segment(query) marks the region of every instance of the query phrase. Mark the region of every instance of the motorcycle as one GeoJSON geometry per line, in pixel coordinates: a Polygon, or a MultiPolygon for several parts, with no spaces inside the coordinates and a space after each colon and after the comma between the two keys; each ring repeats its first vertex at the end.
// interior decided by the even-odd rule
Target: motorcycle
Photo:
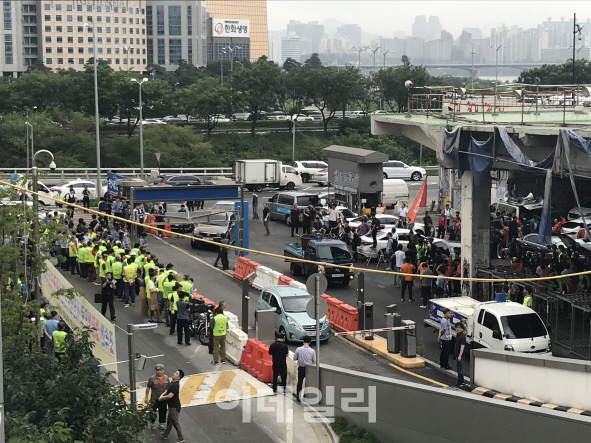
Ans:
{"type": "Polygon", "coordinates": [[[204,345],[208,345],[210,336],[209,324],[213,316],[213,304],[207,304],[202,300],[198,298],[191,300],[191,321],[189,326],[190,336],[198,336],[200,342],[204,345]]]}

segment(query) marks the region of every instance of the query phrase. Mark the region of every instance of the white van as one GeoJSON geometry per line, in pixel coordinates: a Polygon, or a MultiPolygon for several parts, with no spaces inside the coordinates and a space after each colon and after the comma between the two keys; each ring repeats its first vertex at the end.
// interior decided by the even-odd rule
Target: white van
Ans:
{"type": "Polygon", "coordinates": [[[409,200],[409,191],[407,183],[401,179],[384,179],[383,181],[382,202],[388,207],[393,207],[397,204],[398,200],[409,200]]]}

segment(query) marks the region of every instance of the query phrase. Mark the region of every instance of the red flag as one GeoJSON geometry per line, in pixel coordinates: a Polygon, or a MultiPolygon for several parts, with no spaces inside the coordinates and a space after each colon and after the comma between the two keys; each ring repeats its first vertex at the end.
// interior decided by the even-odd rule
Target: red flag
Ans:
{"type": "Polygon", "coordinates": [[[427,180],[425,179],[407,214],[408,220],[408,224],[412,224],[415,220],[418,212],[418,208],[421,207],[426,206],[426,192],[427,180]]]}

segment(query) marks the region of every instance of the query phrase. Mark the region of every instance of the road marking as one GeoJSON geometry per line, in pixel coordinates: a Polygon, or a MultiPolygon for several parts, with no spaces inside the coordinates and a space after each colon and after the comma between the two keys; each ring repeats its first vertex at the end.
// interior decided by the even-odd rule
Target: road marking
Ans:
{"type": "Polygon", "coordinates": [[[182,405],[187,404],[190,402],[203,381],[206,375],[207,374],[199,374],[195,375],[191,375],[184,384],[182,389],[179,393],[179,398],[182,405]]]}
{"type": "Polygon", "coordinates": [[[205,265],[225,275],[232,277],[234,275],[226,271],[222,270],[203,260],[199,258],[176,246],[169,243],[160,237],[155,236],[153,237],[159,240],[168,246],[184,254],[205,265]]]}
{"type": "Polygon", "coordinates": [[[414,373],[403,368],[397,366],[391,363],[389,365],[394,368],[400,371],[416,377],[445,388],[449,387],[448,385],[439,382],[424,376],[414,373]]]}
{"type": "MultiPolygon", "coordinates": [[[[223,371],[215,383],[208,396],[206,402],[211,403],[216,401],[216,396],[223,390],[227,391],[229,389],[232,382],[236,376],[235,372],[229,371],[223,371]]],[[[222,393],[217,400],[222,401],[224,400],[226,393],[222,393]]]]}

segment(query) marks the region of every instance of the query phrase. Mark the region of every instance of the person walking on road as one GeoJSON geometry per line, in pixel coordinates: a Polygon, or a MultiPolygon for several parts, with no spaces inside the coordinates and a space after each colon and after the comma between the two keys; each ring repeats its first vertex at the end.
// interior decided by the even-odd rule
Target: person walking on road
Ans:
{"type": "Polygon", "coordinates": [[[463,359],[464,352],[466,345],[466,337],[464,331],[464,325],[460,322],[455,325],[456,335],[454,354],[456,358],[456,363],[458,379],[457,380],[456,386],[460,386],[464,384],[463,369],[463,359]]]}
{"type": "Polygon", "coordinates": [[[167,402],[159,400],[160,396],[169,388],[169,377],[164,374],[164,365],[158,363],[155,368],[156,373],[149,378],[146,388],[144,402],[147,406],[149,400],[148,398],[151,393],[152,408],[154,412],[158,411],[158,423],[159,421],[158,429],[164,430],[165,428],[167,413],[167,402]]]}
{"type": "Polygon", "coordinates": [[[294,229],[296,234],[298,234],[298,229],[300,224],[300,220],[301,212],[298,208],[297,204],[294,204],[292,209],[291,210],[290,215],[291,233],[291,237],[294,237],[294,229]]]}
{"type": "Polygon", "coordinates": [[[449,358],[451,342],[451,325],[450,320],[452,313],[450,309],[444,307],[443,312],[443,316],[440,322],[440,327],[438,336],[438,340],[440,343],[441,350],[440,353],[440,367],[444,369],[452,369],[449,365],[449,358]]]}
{"type": "MultiPolygon", "coordinates": [[[[402,280],[401,295],[401,301],[404,302],[405,298],[404,299],[406,288],[408,287],[409,298],[409,302],[414,302],[412,291],[413,287],[414,279],[413,275],[404,275],[402,280]]],[[[411,262],[411,258],[406,257],[404,264],[400,267],[400,272],[404,274],[415,274],[415,266],[411,262]]]]}
{"type": "MultiPolygon", "coordinates": [[[[404,263],[406,255],[403,249],[403,245],[399,244],[395,253],[393,263],[395,263],[393,270],[399,272],[404,263]]],[[[394,283],[400,288],[401,286],[402,276],[395,274],[394,277],[394,283]]]]}
{"type": "Polygon", "coordinates": [[[166,440],[174,427],[177,433],[178,443],[185,443],[185,440],[182,431],[179,419],[179,415],[181,410],[181,405],[179,396],[180,386],[180,381],[184,376],[184,371],[180,369],[173,374],[172,379],[166,391],[158,397],[160,402],[167,402],[168,408],[167,426],[165,431],[160,435],[166,440]]]}
{"type": "Polygon", "coordinates": [[[217,364],[219,363],[226,364],[226,352],[225,350],[228,319],[225,315],[222,307],[218,306],[215,311],[215,315],[211,322],[211,327],[213,335],[213,359],[212,364],[217,364]]]}
{"type": "Polygon", "coordinates": [[[102,301],[101,312],[104,317],[107,309],[107,305],[109,306],[111,321],[114,321],[116,317],[115,312],[114,304],[113,304],[115,293],[116,288],[116,284],[112,277],[112,272],[106,272],[104,281],[101,286],[102,288],[102,301]]]}
{"type": "Polygon", "coordinates": [[[254,192],[252,192],[252,201],[253,215],[253,219],[259,219],[258,210],[258,203],[259,199],[258,195],[254,192]]]}
{"type": "Polygon", "coordinates": [[[273,383],[272,387],[274,393],[277,393],[277,385],[278,377],[280,375],[283,392],[286,393],[287,366],[286,359],[289,353],[288,346],[284,343],[285,335],[280,333],[276,338],[275,342],[269,346],[268,354],[272,356],[273,367],[272,365],[273,373],[273,383]]]}
{"type": "Polygon", "coordinates": [[[263,208],[263,223],[266,230],[266,234],[264,235],[270,235],[269,227],[269,223],[270,211],[268,208],[266,203],[264,203],[263,208]]]}
{"type": "Polygon", "coordinates": [[[178,294],[179,299],[176,303],[177,307],[177,335],[178,333],[177,345],[181,347],[183,340],[183,332],[185,336],[185,345],[190,347],[190,332],[189,328],[190,314],[190,307],[189,302],[186,301],[186,298],[189,294],[183,291],[178,294]]]}
{"type": "Polygon", "coordinates": [[[297,363],[298,369],[298,380],[296,390],[296,399],[299,403],[301,400],[300,395],[305,377],[306,371],[305,366],[313,364],[316,362],[316,354],[314,349],[310,348],[311,338],[312,337],[306,336],[303,339],[303,346],[297,348],[294,354],[294,359],[297,363]]]}

